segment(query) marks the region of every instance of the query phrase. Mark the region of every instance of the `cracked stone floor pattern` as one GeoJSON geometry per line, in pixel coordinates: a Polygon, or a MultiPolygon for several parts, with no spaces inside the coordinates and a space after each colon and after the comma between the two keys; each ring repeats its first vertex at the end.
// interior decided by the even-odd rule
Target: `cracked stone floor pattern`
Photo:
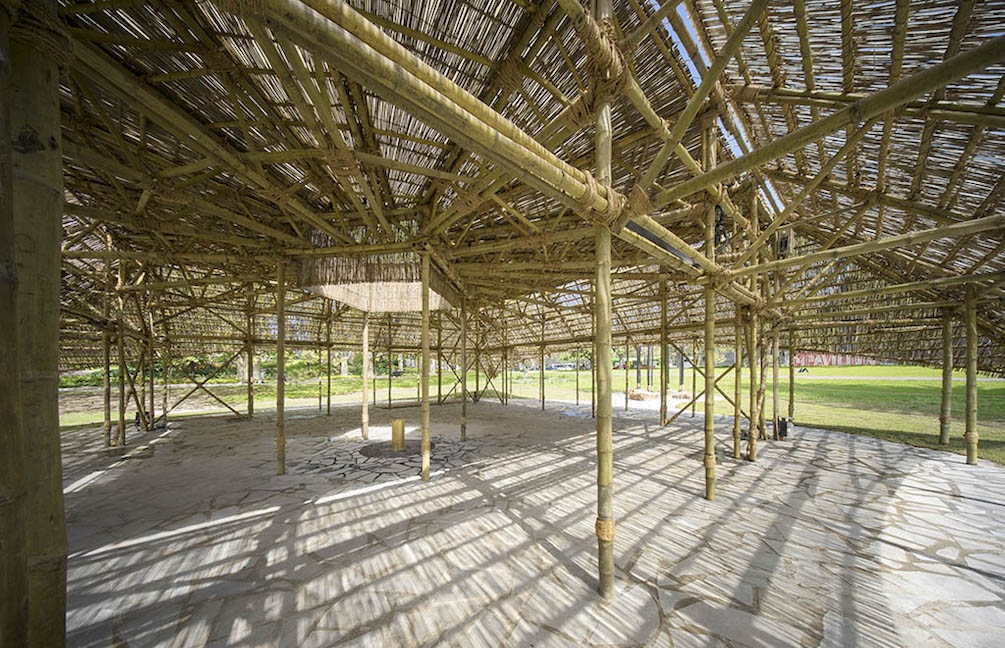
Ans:
{"type": "MultiPolygon", "coordinates": [[[[1005,647],[1005,468],[986,461],[967,467],[960,456],[840,433],[797,427],[787,442],[761,442],[757,463],[732,460],[728,451],[730,418],[719,418],[718,499],[704,501],[700,415],[660,429],[655,411],[614,412],[617,600],[604,604],[596,594],[595,434],[588,407],[552,403],[542,414],[533,401],[504,406],[483,402],[469,407],[468,441],[458,441],[459,405],[434,406],[432,480],[420,482],[416,459],[369,459],[360,455],[359,407],[338,406],[330,417],[295,410],[287,425],[289,474],[275,476],[274,420],[267,412],[248,422],[213,416],[185,419],[134,441],[123,457],[100,451],[100,428],[69,432],[63,440],[68,534],[68,640],[74,647],[214,646],[820,646],[1005,647]]],[[[418,408],[372,409],[371,440],[390,440],[390,418],[405,418],[409,439],[417,437],[418,408]]]]}

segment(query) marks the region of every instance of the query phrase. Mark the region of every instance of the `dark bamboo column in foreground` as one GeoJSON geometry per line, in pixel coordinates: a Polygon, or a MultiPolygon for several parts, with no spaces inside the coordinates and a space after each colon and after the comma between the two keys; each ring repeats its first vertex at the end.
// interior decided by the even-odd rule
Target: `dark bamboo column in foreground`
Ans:
{"type": "Polygon", "coordinates": [[[247,414],[249,419],[252,419],[254,415],[254,360],[255,356],[254,343],[254,296],[249,296],[247,306],[246,324],[247,332],[247,360],[248,364],[246,373],[247,383],[247,414]]]}
{"type": "Polygon", "coordinates": [[[116,345],[118,369],[118,418],[115,438],[112,445],[124,446],[126,442],[126,375],[127,369],[125,349],[124,300],[122,290],[126,282],[126,260],[119,260],[116,288],[117,323],[116,330],[116,345]]]}
{"type": "Polygon", "coordinates": [[[793,329],[789,334],[789,363],[788,370],[789,374],[788,397],[788,416],[790,425],[794,425],[794,407],[795,401],[794,397],[795,389],[795,368],[796,346],[796,333],[793,329]]]}
{"type": "Polygon", "coordinates": [[[660,416],[660,425],[665,425],[667,417],[668,403],[668,383],[670,378],[669,369],[669,352],[667,327],[668,323],[667,303],[668,301],[667,280],[663,278],[660,282],[660,342],[660,416]]]}
{"type": "Polygon", "coordinates": [[[733,436],[733,458],[738,460],[741,456],[741,440],[742,432],[741,427],[742,409],[741,405],[742,391],[742,374],[743,362],[742,341],[743,321],[739,305],[735,305],[734,336],[735,359],[734,368],[734,416],[732,432],[733,436]]]}
{"type": "Polygon", "coordinates": [[[779,389],[779,333],[776,327],[772,334],[772,374],[773,396],[772,405],[773,437],[775,440],[779,439],[780,398],[779,389]]]}
{"type": "Polygon", "coordinates": [[[22,454],[27,500],[25,505],[29,594],[27,647],[55,648],[65,645],[67,540],[64,520],[58,402],[59,336],[63,186],[58,62],[52,56],[69,50],[70,41],[59,25],[55,0],[40,0],[22,5],[20,17],[10,30],[10,91],[0,101],[10,101],[9,135],[11,143],[13,215],[17,287],[18,345],[21,408],[22,454]]]}
{"type": "Polygon", "coordinates": [[[545,326],[545,318],[542,313],[541,330],[541,339],[539,361],[540,390],[540,398],[541,410],[545,411],[545,326]]]}
{"type": "Polygon", "coordinates": [[[460,335],[461,341],[461,408],[460,437],[462,441],[466,440],[467,410],[467,328],[466,305],[466,298],[462,296],[461,301],[461,331],[460,335]]]}
{"type": "Polygon", "coordinates": [[[973,284],[968,284],[966,292],[966,415],[965,437],[967,457],[967,464],[976,465],[978,457],[977,402],[977,338],[976,299],[975,288],[973,284]]]}
{"type": "Polygon", "coordinates": [[[285,448],[286,443],[285,434],[285,291],[285,266],[281,258],[277,266],[276,307],[277,319],[277,375],[276,398],[277,458],[277,474],[282,475],[286,473],[285,448]]]}
{"type": "Polygon", "coordinates": [[[361,422],[361,435],[364,440],[368,439],[369,419],[369,405],[368,400],[369,396],[370,366],[369,335],[369,312],[363,312],[362,343],[362,399],[361,422]]]}
{"type": "MultiPolygon", "coordinates": [[[[110,346],[111,340],[110,324],[111,314],[111,291],[113,284],[110,259],[105,259],[105,289],[103,297],[103,313],[104,324],[102,328],[103,394],[103,420],[104,442],[106,447],[111,447],[111,380],[110,376],[111,362],[110,346]]],[[[6,145],[8,126],[0,120],[0,128],[6,145]]],[[[5,187],[0,187],[4,194],[9,196],[10,187],[8,183],[5,187]]],[[[0,81],[0,89],[8,88],[8,83],[0,81]]],[[[0,52],[0,60],[6,59],[6,55],[0,52]]],[[[10,105],[0,100],[4,108],[10,105]]],[[[5,34],[0,34],[0,38],[5,38],[5,34]]],[[[106,236],[106,240],[110,240],[110,237],[106,236]]],[[[4,173],[1,168],[0,173],[4,173]]]]}
{"type": "Polygon", "coordinates": [[[429,299],[430,263],[428,254],[423,254],[421,258],[422,302],[421,337],[421,362],[422,366],[421,383],[421,447],[422,459],[421,472],[422,480],[428,481],[430,476],[430,409],[429,398],[430,358],[430,303],[429,299]]]}
{"type": "Polygon", "coordinates": [[[947,446],[950,442],[951,406],[953,359],[953,337],[952,310],[946,309],[942,312],[943,318],[942,345],[943,345],[941,406],[940,411],[940,443],[947,446]]]}
{"type": "MultiPolygon", "coordinates": [[[[704,370],[705,378],[704,401],[704,450],[703,463],[705,471],[705,498],[712,501],[715,497],[715,452],[714,429],[715,397],[716,378],[715,373],[715,291],[710,281],[704,285],[704,370]]],[[[705,254],[713,263],[715,258],[715,205],[710,205],[706,211],[705,236],[705,254]]],[[[703,156],[704,168],[709,169],[715,165],[715,143],[710,129],[704,129],[703,134],[703,156]]]]}
{"type": "MultiPolygon", "coordinates": [[[[11,93],[8,39],[9,16],[4,5],[0,3],[0,304],[0,326],[5,333],[0,342],[0,414],[5,426],[0,436],[0,644],[22,647],[27,644],[29,595],[26,536],[26,489],[23,454],[24,443],[21,416],[19,351],[18,282],[14,241],[15,227],[12,187],[10,113],[11,103],[8,99],[11,93]]],[[[107,327],[102,336],[107,358],[107,327]]]]}
{"type": "Polygon", "coordinates": [[[756,461],[757,453],[758,419],[759,420],[757,387],[758,383],[758,365],[757,324],[755,316],[748,310],[746,316],[745,332],[748,360],[750,371],[750,379],[749,394],[750,404],[748,432],[747,460],[756,461]]]}
{"type": "Polygon", "coordinates": [[[331,340],[332,332],[332,303],[329,299],[327,305],[326,330],[326,365],[327,393],[326,403],[327,409],[326,415],[331,416],[331,397],[332,375],[332,344],[331,340]]]}
{"type": "MultiPolygon", "coordinates": [[[[596,263],[596,300],[595,304],[597,361],[597,445],[598,459],[597,468],[598,504],[595,530],[598,540],[599,592],[605,599],[613,599],[615,592],[614,546],[615,530],[613,491],[612,378],[611,347],[612,343],[611,298],[611,232],[605,224],[594,224],[596,263]]],[[[596,111],[595,158],[597,181],[606,186],[611,185],[612,137],[611,104],[609,99],[600,103],[596,111]]],[[[597,0],[597,19],[612,20],[613,8],[611,0],[597,0]]]]}

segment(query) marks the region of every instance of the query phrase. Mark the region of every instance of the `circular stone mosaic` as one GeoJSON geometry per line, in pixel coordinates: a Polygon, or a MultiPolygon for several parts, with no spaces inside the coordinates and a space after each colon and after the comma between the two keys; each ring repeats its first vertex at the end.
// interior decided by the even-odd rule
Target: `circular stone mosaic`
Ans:
{"type": "MultiPolygon", "coordinates": [[[[389,440],[377,442],[364,442],[352,440],[332,440],[323,448],[310,457],[293,465],[292,471],[303,473],[319,473],[334,479],[367,483],[392,481],[417,475],[421,472],[421,439],[407,439],[405,451],[392,452],[389,440]]],[[[477,454],[478,441],[455,441],[442,438],[431,444],[430,468],[433,472],[450,470],[462,465],[477,454]]]]}
{"type": "MultiPolygon", "coordinates": [[[[378,457],[385,458],[398,458],[417,455],[421,456],[421,439],[405,440],[405,449],[397,451],[391,449],[391,444],[386,441],[368,444],[359,448],[359,453],[365,457],[372,458],[378,457]]],[[[431,451],[436,448],[436,444],[431,443],[430,447],[431,451]]]]}

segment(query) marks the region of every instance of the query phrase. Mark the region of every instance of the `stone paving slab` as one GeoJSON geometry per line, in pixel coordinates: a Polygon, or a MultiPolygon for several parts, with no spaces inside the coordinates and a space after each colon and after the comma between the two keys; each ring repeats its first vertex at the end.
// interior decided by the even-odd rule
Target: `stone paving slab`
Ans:
{"type": "MultiPolygon", "coordinates": [[[[364,457],[356,407],[333,407],[333,415],[293,419],[287,423],[289,473],[275,476],[274,421],[267,412],[248,422],[218,417],[188,418],[137,442],[148,447],[128,460],[98,452],[101,428],[67,432],[68,624],[70,647],[206,646],[867,646],[1004,646],[1005,630],[1005,468],[986,462],[970,468],[960,456],[841,433],[797,428],[786,442],[760,442],[757,463],[729,459],[729,417],[716,417],[720,433],[717,500],[703,500],[701,416],[661,429],[651,409],[614,412],[617,599],[609,604],[596,597],[595,436],[589,409],[565,404],[541,413],[533,401],[504,406],[483,402],[469,406],[468,441],[459,442],[459,406],[433,407],[432,481],[421,482],[417,457],[364,457]]],[[[407,438],[417,439],[418,408],[371,411],[370,441],[390,441],[390,418],[405,418],[407,438]]]]}

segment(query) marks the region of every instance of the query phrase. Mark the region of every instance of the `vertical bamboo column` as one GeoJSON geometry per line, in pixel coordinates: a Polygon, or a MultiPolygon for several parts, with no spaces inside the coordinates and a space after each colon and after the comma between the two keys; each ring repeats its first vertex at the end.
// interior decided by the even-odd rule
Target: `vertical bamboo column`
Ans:
{"type": "Polygon", "coordinates": [[[148,292],[147,301],[148,339],[149,392],[149,427],[151,430],[155,429],[156,418],[155,405],[156,394],[155,385],[155,341],[153,315],[152,305],[148,292]]]}
{"type": "Polygon", "coordinates": [[[317,395],[318,411],[322,411],[323,383],[323,379],[322,374],[323,370],[322,361],[322,351],[320,337],[320,329],[319,332],[319,338],[317,346],[317,366],[318,370],[317,391],[317,395]]]}
{"type": "MultiPolygon", "coordinates": [[[[110,376],[111,364],[110,358],[111,322],[111,291],[113,287],[111,264],[111,258],[105,260],[105,289],[103,297],[103,314],[104,324],[102,328],[103,390],[103,399],[104,411],[103,426],[105,447],[111,447],[111,380],[110,376]]],[[[4,138],[3,143],[7,143],[6,124],[0,123],[0,138],[4,138]]],[[[0,12],[0,19],[7,15],[3,12],[0,12]]],[[[106,241],[110,242],[110,236],[106,235],[106,241]]],[[[5,38],[6,34],[0,34],[0,38],[5,38]]],[[[0,56],[0,60],[4,60],[5,56],[0,56]]],[[[8,103],[0,101],[6,107],[8,103]]],[[[6,172],[0,168],[0,173],[6,172]]],[[[112,248],[109,243],[108,248],[112,248]]]]}
{"type": "Polygon", "coordinates": [[[697,362],[698,358],[697,353],[697,338],[694,338],[692,346],[692,354],[691,358],[692,370],[692,391],[691,412],[690,416],[695,417],[697,394],[696,388],[697,366],[697,362]]]}
{"type": "MultiPolygon", "coordinates": [[[[18,282],[16,299],[18,359],[20,388],[22,456],[26,491],[25,518],[29,594],[27,646],[59,647],[65,645],[66,585],[66,535],[64,518],[58,405],[60,257],[63,185],[58,63],[53,54],[69,50],[69,40],[57,16],[55,0],[38,0],[22,5],[19,29],[11,29],[9,46],[10,86],[0,101],[9,101],[9,134],[11,145],[11,185],[15,271],[18,282]]],[[[7,436],[10,422],[5,421],[3,435],[7,436]]]]}
{"type": "Polygon", "coordinates": [[[422,366],[421,383],[421,426],[422,480],[428,481],[430,477],[430,405],[429,401],[430,357],[430,301],[429,297],[430,263],[428,254],[423,254],[421,258],[422,302],[421,341],[421,362],[422,366]]]}
{"type": "Polygon", "coordinates": [[[540,392],[540,398],[541,410],[545,411],[545,365],[545,318],[542,313],[541,328],[541,339],[539,360],[540,392]]]}
{"type": "MultiPolygon", "coordinates": [[[[611,347],[612,343],[611,298],[611,233],[605,224],[597,223],[595,229],[596,271],[596,298],[595,309],[597,332],[597,443],[598,461],[597,466],[598,504],[595,530],[598,540],[599,592],[606,599],[613,599],[615,594],[614,551],[615,525],[613,502],[613,453],[611,385],[612,381],[611,347]]],[[[611,185],[612,136],[611,105],[608,99],[600,103],[596,111],[595,152],[596,175],[600,184],[611,185]]],[[[596,0],[597,16],[599,20],[613,20],[613,0],[596,0]]]]}
{"type": "Polygon", "coordinates": [[[286,448],[285,427],[285,329],[286,325],[285,316],[286,280],[284,263],[281,258],[277,265],[276,306],[277,328],[277,337],[276,346],[277,352],[276,421],[277,475],[284,475],[286,471],[285,452],[286,448]]]}
{"type": "Polygon", "coordinates": [[[750,387],[749,392],[750,404],[748,434],[747,459],[751,461],[756,461],[757,453],[758,422],[759,418],[758,407],[758,395],[757,391],[759,362],[758,357],[758,337],[756,316],[748,310],[745,331],[748,360],[750,371],[750,387]]]}
{"type": "Polygon", "coordinates": [[[502,400],[504,405],[508,404],[510,384],[509,383],[508,360],[508,332],[507,321],[503,315],[502,324],[502,334],[503,338],[502,355],[502,372],[503,394],[502,400]]]}
{"type": "Polygon", "coordinates": [[[247,367],[246,374],[247,384],[247,415],[250,420],[254,415],[254,362],[255,358],[254,339],[255,328],[254,305],[255,299],[253,295],[249,295],[247,302],[246,322],[247,336],[247,367]]]}
{"type": "Polygon", "coordinates": [[[369,419],[369,406],[368,399],[369,395],[370,367],[369,332],[369,313],[364,311],[363,314],[362,337],[362,365],[361,369],[362,387],[361,433],[361,435],[364,440],[368,439],[369,419]]]}
{"type": "MultiPolygon", "coordinates": [[[[716,292],[712,286],[712,280],[705,283],[705,456],[701,463],[705,465],[705,499],[716,499],[716,292]]],[[[710,204],[705,223],[705,252],[711,261],[716,261],[716,207],[710,204]]],[[[707,129],[704,133],[706,156],[706,168],[710,169],[716,164],[715,146],[712,140],[712,132],[707,129]]]]}
{"type": "Polygon", "coordinates": [[[331,341],[332,327],[332,303],[329,299],[327,305],[326,330],[326,371],[327,391],[326,404],[327,410],[326,415],[331,416],[332,359],[332,345],[331,341]]]}
{"type": "MultiPolygon", "coordinates": [[[[388,312],[387,319],[387,373],[388,371],[387,380],[388,408],[390,409],[392,402],[392,363],[393,359],[392,354],[392,315],[388,312]]],[[[399,355],[399,365],[401,364],[399,355]]]]}
{"type": "Polygon", "coordinates": [[[625,342],[625,355],[624,368],[625,378],[624,401],[625,401],[624,406],[625,411],[628,411],[629,405],[629,376],[630,358],[629,337],[626,335],[625,342]]]}
{"type": "Polygon", "coordinates": [[[667,279],[660,279],[660,286],[661,313],[660,336],[661,343],[660,350],[660,412],[659,417],[661,426],[666,424],[668,405],[669,360],[668,337],[668,315],[667,311],[668,301],[667,279]]]}
{"type": "Polygon", "coordinates": [[[596,387],[597,341],[596,312],[596,306],[595,285],[591,299],[591,374],[591,417],[596,417],[596,387]]]}
{"type": "Polygon", "coordinates": [[[797,334],[795,330],[790,330],[789,335],[789,362],[788,371],[789,375],[788,396],[788,414],[789,424],[794,426],[795,388],[795,362],[797,341],[797,334]]]}
{"type": "Polygon", "coordinates": [[[467,327],[466,304],[466,297],[461,296],[461,331],[460,335],[461,341],[461,408],[460,435],[461,441],[466,441],[467,409],[467,327]]]}
{"type": "Polygon", "coordinates": [[[778,441],[779,437],[780,399],[779,388],[779,333],[777,327],[772,331],[772,374],[773,396],[772,404],[773,438],[778,441]]]}
{"type": "Polygon", "coordinates": [[[575,370],[576,374],[575,379],[576,403],[577,407],[580,403],[580,376],[579,378],[581,356],[579,348],[575,352],[575,370]]]}
{"type": "Polygon", "coordinates": [[[118,371],[118,419],[115,439],[113,445],[125,446],[126,440],[126,373],[128,369],[126,362],[125,347],[124,300],[122,290],[126,281],[126,268],[125,261],[120,259],[118,265],[118,274],[116,287],[117,323],[117,332],[116,336],[118,371]]]}
{"type": "Polygon", "coordinates": [[[966,294],[966,418],[965,435],[967,464],[976,465],[978,458],[977,400],[977,337],[976,294],[974,284],[968,284],[966,294]]]}
{"type": "Polygon", "coordinates": [[[943,318],[942,341],[943,350],[942,367],[942,383],[940,417],[940,443],[947,446],[950,442],[951,406],[953,360],[953,334],[952,313],[951,309],[944,309],[942,314],[943,318]]]}
{"type": "Polygon", "coordinates": [[[479,402],[481,390],[480,389],[480,353],[481,347],[480,326],[477,315],[474,319],[475,324],[474,349],[474,358],[475,388],[472,400],[475,403],[479,402]]]}
{"type": "Polygon", "coordinates": [[[442,317],[442,312],[438,311],[437,316],[437,360],[436,364],[437,380],[437,401],[438,405],[442,403],[442,317]]]}
{"type": "Polygon", "coordinates": [[[741,456],[741,438],[742,434],[741,427],[742,409],[741,405],[742,391],[742,378],[743,358],[742,341],[743,323],[742,312],[739,305],[735,305],[734,334],[735,359],[734,368],[734,412],[732,433],[733,437],[733,458],[738,460],[741,456]]]}
{"type": "MultiPolygon", "coordinates": [[[[5,334],[0,341],[0,412],[4,427],[0,435],[0,643],[12,646],[27,646],[29,590],[26,527],[26,490],[23,431],[21,421],[19,347],[20,337],[18,310],[18,281],[15,242],[16,225],[14,216],[11,143],[10,63],[8,41],[9,10],[13,10],[13,5],[0,3],[0,270],[0,327],[5,334]]],[[[102,336],[107,350],[108,306],[106,293],[105,331],[102,336]]],[[[106,440],[110,434],[110,420],[106,429],[106,440]]],[[[106,377],[109,369],[106,362],[106,377]]]]}
{"type": "Polygon", "coordinates": [[[168,410],[170,377],[170,371],[172,364],[171,344],[169,330],[165,324],[164,353],[162,365],[162,379],[163,383],[162,398],[162,415],[165,429],[167,429],[169,412],[168,410]]]}

